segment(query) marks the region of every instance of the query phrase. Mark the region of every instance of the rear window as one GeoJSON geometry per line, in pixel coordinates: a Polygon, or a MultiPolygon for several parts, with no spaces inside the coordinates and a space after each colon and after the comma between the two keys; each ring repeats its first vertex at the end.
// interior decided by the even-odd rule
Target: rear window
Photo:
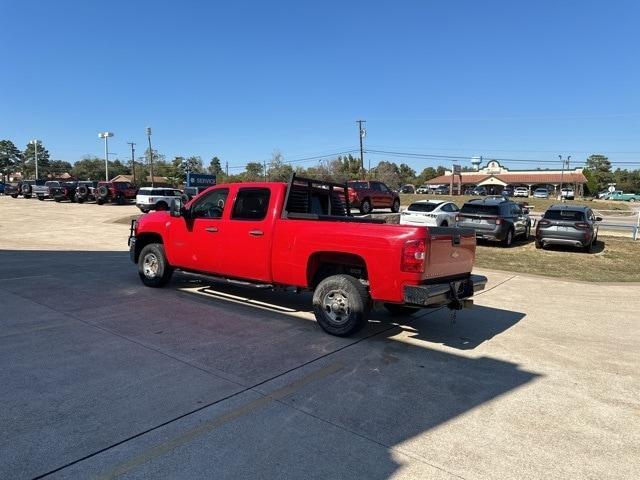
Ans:
{"type": "Polygon", "coordinates": [[[496,205],[487,205],[471,203],[466,203],[468,204],[464,204],[460,212],[463,214],[469,214],[486,215],[499,216],[499,207],[496,205]]]}
{"type": "Polygon", "coordinates": [[[240,190],[237,196],[232,213],[232,219],[247,220],[261,220],[265,218],[269,204],[270,194],[270,190],[262,188],[247,188],[240,190]]]}
{"type": "Polygon", "coordinates": [[[350,182],[349,185],[350,187],[358,189],[365,189],[369,188],[368,183],[366,182],[350,182]]]}
{"type": "Polygon", "coordinates": [[[584,221],[585,216],[583,211],[571,210],[547,210],[544,215],[544,219],[555,220],[580,221],[584,221]]]}
{"type": "Polygon", "coordinates": [[[439,204],[429,203],[412,203],[408,208],[409,211],[426,212],[430,212],[434,210],[438,205],[439,204]]]}

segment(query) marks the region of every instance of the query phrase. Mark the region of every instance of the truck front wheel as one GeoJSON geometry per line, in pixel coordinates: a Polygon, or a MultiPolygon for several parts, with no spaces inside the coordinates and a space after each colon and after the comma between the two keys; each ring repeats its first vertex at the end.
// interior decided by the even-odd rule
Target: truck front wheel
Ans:
{"type": "Polygon", "coordinates": [[[349,275],[338,274],[328,277],[321,281],[315,289],[313,297],[313,308],[315,316],[321,328],[331,335],[346,336],[353,334],[365,326],[367,322],[370,308],[370,298],[365,286],[357,279],[349,275]]]}
{"type": "Polygon", "coordinates": [[[151,287],[162,287],[169,281],[173,273],[173,269],[169,264],[166,258],[162,244],[154,243],[145,246],[141,252],[138,261],[138,267],[139,275],[144,285],[151,287]]]}

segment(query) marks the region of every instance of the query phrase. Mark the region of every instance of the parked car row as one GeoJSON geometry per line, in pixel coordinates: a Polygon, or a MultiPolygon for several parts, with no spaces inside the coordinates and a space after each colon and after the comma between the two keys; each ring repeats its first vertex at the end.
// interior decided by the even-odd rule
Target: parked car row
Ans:
{"type": "MultiPolygon", "coordinates": [[[[423,200],[411,203],[401,214],[400,225],[440,227],[455,226],[474,229],[476,238],[499,242],[505,247],[510,247],[516,238],[529,239],[533,225],[527,206],[501,196],[489,196],[482,198],[468,200],[460,209],[454,202],[438,200],[423,200]]],[[[560,204],[549,207],[535,227],[535,247],[544,248],[549,245],[564,245],[577,247],[589,251],[597,240],[598,224],[603,218],[596,216],[590,208],[578,205],[560,204]]]]}

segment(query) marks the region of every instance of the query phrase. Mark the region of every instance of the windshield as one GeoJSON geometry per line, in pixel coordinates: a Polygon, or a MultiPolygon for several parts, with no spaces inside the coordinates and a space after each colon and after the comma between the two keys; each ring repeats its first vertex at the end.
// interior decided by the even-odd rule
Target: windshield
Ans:
{"type": "Polygon", "coordinates": [[[363,182],[356,181],[352,182],[349,182],[349,186],[353,188],[362,189],[366,189],[368,188],[368,184],[367,182],[363,182]]]}
{"type": "Polygon", "coordinates": [[[466,214],[488,215],[497,216],[499,213],[499,207],[496,205],[487,205],[471,203],[467,203],[461,208],[461,213],[466,214]]]}
{"type": "Polygon", "coordinates": [[[547,210],[544,215],[544,219],[555,220],[578,221],[584,221],[585,216],[583,211],[571,210],[547,210]]]}
{"type": "Polygon", "coordinates": [[[437,208],[438,204],[430,203],[414,203],[409,206],[407,210],[409,211],[424,212],[430,212],[437,208]]]}

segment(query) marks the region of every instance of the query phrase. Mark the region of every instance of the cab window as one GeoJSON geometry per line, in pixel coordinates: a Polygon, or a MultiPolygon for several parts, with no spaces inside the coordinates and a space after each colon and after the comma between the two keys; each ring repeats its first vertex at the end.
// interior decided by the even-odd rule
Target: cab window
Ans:
{"type": "Polygon", "coordinates": [[[231,218],[235,220],[261,220],[265,218],[267,213],[270,196],[270,190],[265,188],[244,188],[239,190],[238,194],[236,198],[231,218]]]}
{"type": "Polygon", "coordinates": [[[223,214],[229,190],[227,189],[217,189],[212,191],[199,200],[193,205],[191,210],[193,218],[203,218],[214,219],[221,218],[223,214]]]}

